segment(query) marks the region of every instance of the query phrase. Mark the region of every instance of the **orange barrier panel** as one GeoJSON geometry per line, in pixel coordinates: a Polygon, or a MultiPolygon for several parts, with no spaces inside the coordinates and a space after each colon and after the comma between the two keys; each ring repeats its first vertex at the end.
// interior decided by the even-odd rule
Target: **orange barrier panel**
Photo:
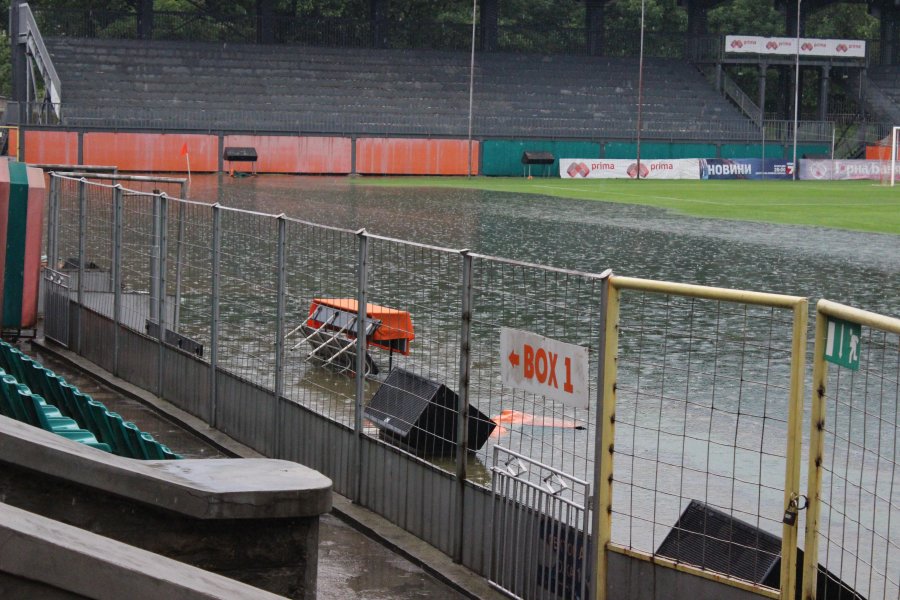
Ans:
{"type": "Polygon", "coordinates": [[[26,233],[22,297],[21,327],[26,328],[34,327],[37,322],[39,287],[42,254],[43,210],[46,200],[45,178],[43,170],[37,168],[27,167],[28,201],[26,223],[26,233]]]}
{"type": "Polygon", "coordinates": [[[0,158],[0,321],[2,321],[3,291],[5,289],[6,257],[8,220],[10,185],[9,159],[5,157],[0,158]]]}
{"type": "MultiPolygon", "coordinates": [[[[348,138],[333,137],[267,136],[231,135],[224,138],[224,147],[254,147],[257,151],[258,159],[255,170],[260,173],[346,174],[351,172],[352,141],[348,138]]],[[[233,165],[236,171],[250,171],[250,163],[235,162],[233,165]]],[[[226,163],[224,168],[228,171],[230,163],[226,163]]]]}
{"type": "Polygon", "coordinates": [[[883,160],[890,161],[891,157],[891,151],[890,146],[868,145],[866,148],[866,160],[883,160]]]}
{"type": "Polygon", "coordinates": [[[77,132],[51,131],[32,131],[23,131],[23,138],[25,142],[24,155],[25,162],[32,164],[44,164],[73,165],[78,164],[78,136],[77,132]]]}
{"type": "Polygon", "coordinates": [[[11,128],[7,129],[9,137],[7,147],[6,156],[16,158],[16,149],[18,148],[19,140],[19,132],[18,128],[11,128]]]}
{"type": "MultiPolygon", "coordinates": [[[[469,150],[469,142],[465,140],[431,139],[361,138],[357,140],[356,172],[362,174],[389,175],[464,175],[468,174],[469,150]]],[[[479,146],[478,142],[472,142],[472,174],[477,174],[478,166],[479,146]]]]}
{"type": "Polygon", "coordinates": [[[192,172],[218,172],[218,140],[216,136],[196,134],[117,133],[103,132],[90,132],[83,135],[83,160],[85,164],[114,165],[122,171],[163,172],[187,172],[188,158],[192,172]],[[188,153],[186,157],[182,151],[186,147],[188,153]]]}

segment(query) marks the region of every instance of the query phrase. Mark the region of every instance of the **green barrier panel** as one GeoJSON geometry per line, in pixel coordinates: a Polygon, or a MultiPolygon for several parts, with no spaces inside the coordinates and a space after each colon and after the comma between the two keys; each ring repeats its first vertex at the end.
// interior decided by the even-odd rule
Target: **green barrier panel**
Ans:
{"type": "Polygon", "coordinates": [[[6,236],[6,252],[2,315],[2,326],[7,327],[19,327],[21,323],[24,281],[28,192],[28,179],[25,163],[9,162],[10,187],[9,198],[9,207],[6,236]]]}
{"type": "MultiPolygon", "coordinates": [[[[797,153],[798,160],[803,158],[804,154],[811,155],[816,155],[822,157],[831,157],[831,144],[799,144],[798,142],[797,153]]],[[[789,150],[791,157],[793,156],[793,149],[792,146],[789,150]]]]}
{"type": "Polygon", "coordinates": [[[527,166],[520,163],[524,151],[551,152],[556,159],[551,165],[531,165],[531,174],[535,177],[559,177],[559,158],[600,158],[600,144],[591,142],[560,141],[546,140],[485,140],[481,146],[482,159],[481,174],[487,176],[503,176],[520,177],[527,174],[527,166]]]}
{"type": "MultiPolygon", "coordinates": [[[[716,144],[690,143],[648,142],[641,142],[641,159],[669,159],[715,157],[717,153],[716,144]]],[[[610,142],[605,145],[605,158],[618,159],[636,159],[636,143],[610,142]]]]}
{"type": "Polygon", "coordinates": [[[721,147],[721,158],[751,158],[782,159],[786,158],[785,150],[783,144],[765,144],[765,154],[763,154],[763,144],[723,144],[721,147]]]}

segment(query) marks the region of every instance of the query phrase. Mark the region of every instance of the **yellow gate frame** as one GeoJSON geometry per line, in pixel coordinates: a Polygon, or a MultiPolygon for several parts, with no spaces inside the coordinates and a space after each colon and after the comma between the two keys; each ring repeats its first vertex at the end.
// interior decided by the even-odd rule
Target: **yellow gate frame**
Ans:
{"type": "Polygon", "coordinates": [[[824,424],[826,416],[826,394],[828,366],[825,357],[825,346],[827,338],[827,323],[829,316],[879,330],[900,335],[900,319],[890,317],[858,309],[832,301],[821,299],[816,303],[816,319],[813,361],[812,406],[810,421],[810,444],[807,491],[809,499],[805,536],[805,550],[803,570],[803,598],[814,600],[817,596],[818,556],[818,531],[821,509],[822,468],[821,463],[824,452],[824,424]]]}
{"type": "Polygon", "coordinates": [[[599,451],[598,501],[595,507],[598,528],[596,542],[596,600],[607,600],[607,550],[613,551],[779,600],[795,600],[798,525],[783,525],[780,592],[730,578],[726,576],[641,552],[616,546],[611,543],[613,452],[615,421],[620,290],[630,290],[788,309],[793,310],[793,320],[786,458],[784,500],[785,511],[799,497],[803,402],[808,320],[808,298],[801,297],[614,276],[608,279],[605,325],[603,380],[600,384],[602,396],[601,433],[602,447],[599,451]]]}

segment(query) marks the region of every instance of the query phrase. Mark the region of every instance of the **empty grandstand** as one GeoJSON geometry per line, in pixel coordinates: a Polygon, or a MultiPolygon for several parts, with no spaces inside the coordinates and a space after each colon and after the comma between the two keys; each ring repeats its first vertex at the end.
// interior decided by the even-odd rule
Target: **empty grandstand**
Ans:
{"type": "MultiPolygon", "coordinates": [[[[46,41],[65,92],[63,124],[77,126],[115,126],[366,134],[466,135],[468,119],[469,56],[463,52],[341,49],[287,46],[55,38],[46,41]]],[[[631,58],[544,56],[499,53],[480,56],[475,66],[474,113],[476,134],[486,136],[548,136],[570,138],[632,138],[635,127],[638,81],[638,60],[631,58]]],[[[712,87],[691,64],[675,59],[647,60],[644,75],[644,130],[648,136],[672,139],[755,137],[750,132],[752,123],[712,87]]]]}
{"type": "MultiPolygon", "coordinates": [[[[101,130],[182,133],[318,136],[343,139],[355,146],[361,137],[475,140],[475,145],[492,140],[581,141],[600,144],[598,157],[612,157],[607,148],[628,143],[634,156],[643,138],[648,159],[693,156],[787,158],[795,139],[793,120],[800,120],[796,136],[814,154],[858,155],[864,142],[884,136],[872,123],[897,123],[895,35],[900,13],[891,1],[871,2],[869,19],[880,19],[881,41],[832,40],[838,51],[801,57],[795,78],[794,56],[736,51],[723,35],[710,32],[707,17],[731,4],[724,0],[687,0],[666,9],[664,29],[648,30],[643,62],[638,58],[638,17],[620,3],[595,0],[573,3],[572,18],[527,19],[497,0],[478,1],[478,19],[468,25],[466,12],[448,6],[451,17],[421,13],[412,19],[384,0],[369,0],[369,10],[326,19],[316,7],[286,9],[274,0],[255,0],[226,9],[198,2],[193,13],[158,11],[146,0],[120,12],[40,9],[35,16],[26,5],[14,5],[11,22],[13,99],[6,123],[36,130],[50,127],[70,133],[101,130]],[[797,83],[804,89],[798,111],[790,101],[797,83]]],[[[816,11],[830,10],[832,2],[809,0],[800,15],[783,3],[772,3],[786,33],[798,32],[816,11]]],[[[37,136],[21,144],[25,155],[41,162],[90,152],[66,137],[66,150],[51,157],[33,154],[37,136]]],[[[340,165],[312,171],[299,168],[290,172],[357,172],[353,159],[344,157],[340,165]]],[[[424,171],[436,174],[460,173],[458,166],[424,171]]]]}

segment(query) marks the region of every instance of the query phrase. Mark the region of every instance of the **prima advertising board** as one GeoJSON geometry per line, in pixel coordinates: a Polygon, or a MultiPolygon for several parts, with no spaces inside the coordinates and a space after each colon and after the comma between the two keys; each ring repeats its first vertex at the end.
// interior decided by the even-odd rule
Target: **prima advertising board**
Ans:
{"type": "MultiPolygon", "coordinates": [[[[729,53],[785,55],[797,56],[797,39],[792,37],[772,37],[728,35],[725,40],[725,52],[729,53]]],[[[855,58],[866,58],[866,42],[862,40],[851,40],[800,38],[800,56],[855,58]]]]}
{"type": "MultiPolygon", "coordinates": [[[[638,174],[638,165],[636,160],[630,159],[559,159],[560,177],[564,179],[636,179],[638,174]]],[[[645,179],[699,179],[699,164],[697,159],[653,159],[640,161],[640,178],[645,179]]]]}
{"type": "Polygon", "coordinates": [[[793,179],[793,162],[780,159],[699,159],[699,170],[701,179],[717,180],[740,179],[793,179]]]}
{"type": "MultiPolygon", "coordinates": [[[[890,162],[886,161],[860,160],[816,160],[806,159],[800,162],[799,179],[807,180],[881,180],[883,170],[888,176],[890,173],[890,162]]],[[[895,176],[900,176],[900,163],[895,170],[895,176]]]]}

